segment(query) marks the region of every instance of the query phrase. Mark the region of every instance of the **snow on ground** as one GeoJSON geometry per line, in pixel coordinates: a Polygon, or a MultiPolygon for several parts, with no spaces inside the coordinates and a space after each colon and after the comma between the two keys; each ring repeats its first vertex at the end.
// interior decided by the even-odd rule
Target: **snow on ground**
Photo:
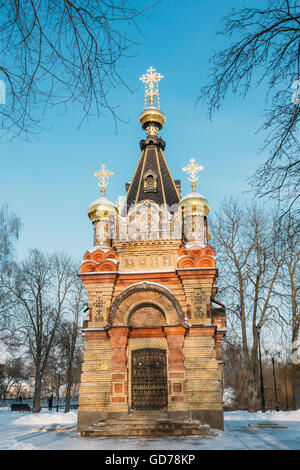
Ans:
{"type": "Polygon", "coordinates": [[[250,413],[246,410],[242,410],[230,412],[225,413],[225,420],[228,421],[245,419],[247,420],[256,421],[261,424],[262,420],[263,422],[272,421],[272,424],[274,424],[274,421],[297,421],[300,425],[300,409],[295,411],[268,411],[264,413],[260,412],[254,413],[250,413]]]}
{"type": "MultiPolygon", "coordinates": [[[[44,412],[36,414],[34,413],[20,413],[24,416],[18,418],[14,422],[15,425],[22,425],[26,426],[31,425],[37,425],[41,426],[59,424],[65,425],[67,424],[71,424],[75,425],[77,418],[77,412],[72,411],[68,413],[57,412],[59,413],[54,412],[50,413],[51,412],[44,412]]],[[[0,415],[0,421],[1,419],[1,413],[0,415]]],[[[18,412],[15,412],[14,415],[18,412]]],[[[0,425],[1,427],[1,420],[0,425]]]]}
{"type": "Polygon", "coordinates": [[[300,450],[300,410],[287,412],[283,411],[249,413],[245,411],[225,412],[225,432],[218,431],[216,436],[208,437],[174,437],[152,438],[82,438],[76,431],[77,411],[67,413],[52,411],[44,411],[39,414],[34,414],[26,412],[11,412],[9,408],[0,408],[0,450],[10,449],[21,450],[104,450],[150,450],[154,449],[169,450],[274,450],[300,450]],[[257,423],[276,423],[280,426],[288,427],[288,429],[263,429],[249,428],[248,424],[253,425],[257,423]]]}

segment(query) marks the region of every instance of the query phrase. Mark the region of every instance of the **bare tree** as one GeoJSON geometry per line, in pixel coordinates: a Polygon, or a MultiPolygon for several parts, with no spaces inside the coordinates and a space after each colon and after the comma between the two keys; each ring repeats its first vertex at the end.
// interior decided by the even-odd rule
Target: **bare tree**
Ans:
{"type": "Polygon", "coordinates": [[[86,303],[85,290],[83,284],[76,273],[74,273],[76,277],[72,286],[67,303],[67,311],[64,315],[63,321],[60,322],[57,337],[57,344],[60,352],[58,353],[62,363],[65,364],[66,374],[66,387],[65,408],[65,412],[69,412],[72,388],[74,381],[76,370],[76,355],[80,352],[82,345],[80,341],[81,337],[81,319],[86,303]]]}
{"type": "Polygon", "coordinates": [[[74,280],[73,270],[73,263],[66,255],[46,255],[36,250],[32,250],[27,258],[17,267],[14,279],[6,286],[14,296],[15,302],[16,334],[35,365],[35,387],[33,411],[40,412],[40,400],[43,375],[46,369],[60,319],[64,311],[68,294],[74,280]]]}
{"type": "Polygon", "coordinates": [[[232,331],[240,337],[243,347],[243,356],[247,372],[248,408],[251,412],[257,409],[259,388],[258,337],[256,326],[265,324],[274,314],[277,303],[276,298],[276,284],[280,269],[284,261],[285,253],[278,241],[278,225],[271,215],[255,207],[244,207],[232,199],[228,202],[223,203],[212,226],[212,240],[219,258],[219,263],[222,267],[220,274],[220,291],[221,300],[225,302],[232,331]]]}
{"type": "Polygon", "coordinates": [[[234,399],[231,404],[232,409],[247,409],[248,403],[247,383],[248,383],[247,371],[243,355],[243,348],[239,337],[233,336],[229,334],[223,342],[223,353],[224,367],[223,371],[224,383],[224,389],[230,389],[234,391],[234,399]]]}
{"type": "Polygon", "coordinates": [[[2,206],[0,209],[0,339],[8,343],[11,337],[11,323],[10,310],[12,306],[12,299],[11,294],[7,288],[5,287],[6,281],[12,274],[15,263],[13,255],[14,242],[18,239],[21,223],[19,217],[9,212],[6,206],[2,206]]]}
{"type": "Polygon", "coordinates": [[[293,400],[294,409],[300,408],[300,366],[298,358],[298,345],[300,326],[300,235],[298,223],[288,213],[281,221],[281,243],[285,248],[286,256],[280,274],[280,288],[279,293],[281,301],[279,305],[278,312],[280,318],[288,328],[287,334],[289,339],[289,348],[291,355],[290,375],[292,380],[293,400]]]}
{"type": "Polygon", "coordinates": [[[297,134],[300,120],[300,60],[300,8],[298,0],[267,0],[263,9],[253,7],[231,12],[224,20],[225,26],[222,33],[231,41],[229,47],[214,54],[212,58],[213,67],[211,71],[209,84],[201,89],[199,100],[208,103],[210,117],[219,107],[229,92],[246,95],[251,87],[264,83],[267,89],[266,98],[268,105],[264,115],[265,119],[260,129],[266,131],[264,150],[268,151],[269,155],[250,179],[258,196],[276,196],[284,214],[292,208],[298,210],[300,174],[300,148],[297,134]]]}
{"type": "Polygon", "coordinates": [[[99,116],[108,110],[116,120],[116,109],[110,102],[109,92],[120,84],[125,84],[118,71],[118,66],[122,59],[134,54],[137,43],[131,30],[139,31],[137,23],[138,17],[146,14],[152,6],[160,1],[142,0],[63,0],[59,2],[55,0],[32,0],[20,2],[19,0],[0,0],[0,77],[6,85],[7,96],[6,105],[0,107],[2,137],[20,135],[24,136],[39,129],[42,111],[57,104],[64,110],[71,101],[79,104],[83,112],[83,120],[92,114],[99,116]]]}

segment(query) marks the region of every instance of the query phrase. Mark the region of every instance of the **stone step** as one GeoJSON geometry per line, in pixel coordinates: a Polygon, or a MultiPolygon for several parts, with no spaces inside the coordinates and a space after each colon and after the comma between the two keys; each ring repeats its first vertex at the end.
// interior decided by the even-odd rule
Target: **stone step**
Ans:
{"type": "Polygon", "coordinates": [[[109,419],[105,421],[96,423],[92,426],[114,425],[114,424],[122,426],[129,426],[133,425],[135,426],[140,424],[143,425],[149,425],[153,426],[162,425],[166,425],[175,423],[179,425],[185,424],[187,425],[200,424],[200,422],[196,421],[192,421],[188,419],[183,419],[177,418],[176,421],[169,419],[163,419],[165,418],[159,419],[159,418],[155,420],[151,419],[146,420],[142,419],[134,418],[136,419],[126,420],[115,420],[109,419]]]}
{"type": "Polygon", "coordinates": [[[87,437],[119,437],[144,436],[153,437],[165,435],[180,436],[191,436],[195,435],[199,436],[210,435],[208,428],[195,427],[189,427],[185,428],[179,427],[170,428],[152,427],[145,428],[135,427],[130,428],[126,427],[122,429],[113,429],[107,428],[99,430],[100,429],[82,431],[82,436],[87,437]]]}
{"type": "Polygon", "coordinates": [[[125,420],[137,418],[151,419],[152,417],[153,419],[160,418],[167,418],[169,414],[165,413],[149,413],[147,414],[132,414],[124,415],[120,417],[121,420],[125,420]]]}
{"type": "Polygon", "coordinates": [[[140,419],[130,420],[125,420],[121,421],[112,419],[97,423],[85,430],[81,432],[82,436],[89,437],[96,437],[105,436],[109,437],[126,436],[148,436],[152,437],[164,435],[168,435],[177,436],[182,435],[186,436],[191,435],[210,435],[210,425],[201,425],[199,421],[195,420],[183,419],[174,421],[168,420],[153,419],[149,420],[145,420],[140,419]]]}
{"type": "Polygon", "coordinates": [[[131,410],[123,417],[134,416],[147,416],[145,417],[154,416],[167,416],[167,413],[165,409],[158,409],[154,410],[131,410]]]}
{"type": "Polygon", "coordinates": [[[191,428],[199,429],[200,424],[181,423],[176,422],[168,423],[136,423],[130,424],[110,423],[104,422],[106,423],[102,423],[96,424],[89,428],[91,430],[114,429],[132,429],[137,428],[144,429],[149,428],[172,429],[177,428],[186,429],[191,428]]]}
{"type": "Polygon", "coordinates": [[[140,430],[136,429],[136,430],[129,431],[125,433],[118,433],[111,431],[107,431],[104,433],[97,431],[84,431],[80,434],[84,437],[89,437],[93,438],[100,437],[125,437],[123,438],[132,437],[150,437],[173,436],[201,436],[210,435],[205,431],[196,430],[182,431],[182,430],[170,433],[168,432],[162,432],[157,430],[151,431],[153,430],[144,431],[146,430],[140,430]]]}

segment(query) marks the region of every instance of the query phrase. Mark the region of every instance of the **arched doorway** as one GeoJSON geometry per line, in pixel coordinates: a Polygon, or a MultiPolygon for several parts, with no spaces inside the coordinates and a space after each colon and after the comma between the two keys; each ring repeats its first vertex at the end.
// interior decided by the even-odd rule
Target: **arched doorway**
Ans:
{"type": "Polygon", "coordinates": [[[143,348],[143,349],[132,350],[131,363],[131,408],[135,410],[157,410],[167,408],[168,404],[167,367],[167,363],[166,350],[157,348],[143,348]]]}

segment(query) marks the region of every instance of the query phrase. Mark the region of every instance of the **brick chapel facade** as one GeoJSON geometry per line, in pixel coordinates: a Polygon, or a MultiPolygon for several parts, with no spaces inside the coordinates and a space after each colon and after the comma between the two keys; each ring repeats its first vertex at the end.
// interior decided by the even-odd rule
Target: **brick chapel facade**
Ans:
{"type": "MultiPolygon", "coordinates": [[[[189,173],[193,191],[185,197],[181,197],[181,182],[172,178],[164,155],[165,143],[158,134],[165,121],[165,116],[154,103],[152,86],[152,100],[140,116],[140,122],[147,135],[140,143],[141,155],[131,182],[126,184],[126,199],[122,207],[118,207],[104,196],[105,179],[109,174],[104,165],[99,177],[103,195],[91,204],[88,213],[94,227],[94,246],[85,253],[80,275],[86,289],[89,309],[83,325],[85,349],[81,380],[78,416],[78,430],[84,435],[146,435],[175,434],[180,435],[201,434],[210,427],[223,430],[222,390],[222,360],[221,343],[226,331],[225,307],[215,299],[217,272],[214,249],[210,246],[207,219],[209,205],[205,197],[194,190],[198,165],[192,159],[184,170],[189,173]]],[[[156,71],[150,67],[150,74],[156,71]]]]}

